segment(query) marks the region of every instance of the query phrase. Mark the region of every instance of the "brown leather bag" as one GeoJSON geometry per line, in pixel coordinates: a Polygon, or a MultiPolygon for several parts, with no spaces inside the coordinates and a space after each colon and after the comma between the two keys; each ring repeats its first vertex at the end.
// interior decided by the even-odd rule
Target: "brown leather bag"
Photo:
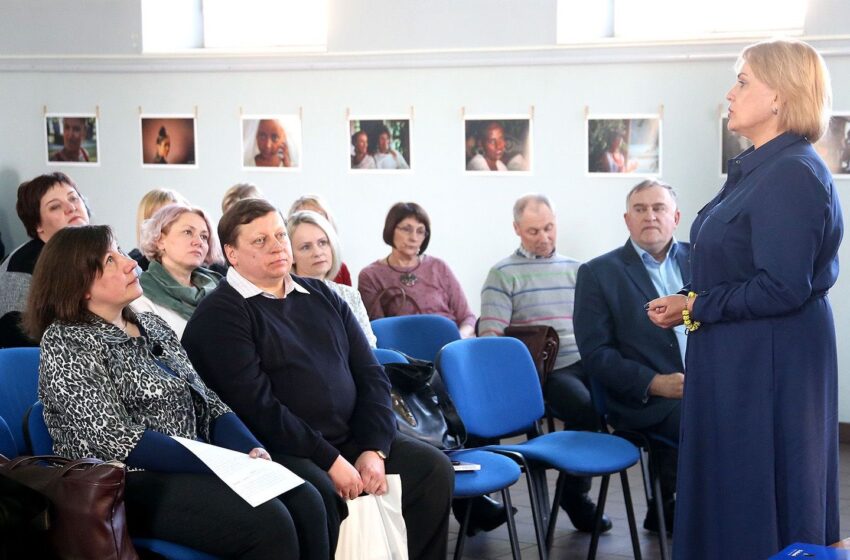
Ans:
{"type": "Polygon", "coordinates": [[[125,466],[118,462],[105,462],[91,458],[73,460],[56,456],[24,456],[9,460],[0,455],[0,475],[6,476],[44,495],[51,503],[48,533],[53,550],[60,559],[138,560],[138,556],[133,546],[127,529],[124,502],[125,466]]]}
{"type": "Polygon", "coordinates": [[[525,344],[537,369],[541,387],[545,386],[547,375],[553,371],[559,348],[559,336],[553,327],[546,325],[529,325],[527,326],[510,326],[505,329],[504,335],[516,338],[525,344]]]}

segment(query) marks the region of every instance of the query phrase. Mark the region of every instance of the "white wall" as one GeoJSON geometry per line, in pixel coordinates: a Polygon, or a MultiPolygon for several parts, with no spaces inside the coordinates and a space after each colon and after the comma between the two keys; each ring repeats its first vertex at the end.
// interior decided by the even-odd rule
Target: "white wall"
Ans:
{"type": "MultiPolygon", "coordinates": [[[[94,210],[93,222],[112,224],[125,248],[134,247],[134,214],[139,197],[153,186],[173,187],[218,217],[221,194],[233,183],[247,180],[258,184],[273,202],[285,208],[302,192],[320,192],[333,204],[344,245],[345,259],[354,273],[389,251],[380,238],[385,211],[396,200],[416,200],[432,214],[433,237],[428,251],[446,260],[459,278],[474,309],[478,309],[480,288],[489,266],[512,251],[518,243],[511,227],[510,209],[515,198],[528,191],[544,191],[554,200],[560,222],[559,251],[586,260],[623,243],[627,235],[622,220],[625,194],[637,180],[625,178],[591,179],[584,176],[584,112],[656,112],[663,105],[663,178],[678,188],[683,219],[677,235],[686,240],[694,214],[720,186],[718,108],[734,78],[731,68],[737,46],[706,58],[676,56],[674,47],[668,62],[655,54],[640,61],[607,58],[595,65],[578,55],[552,60],[551,53],[530,51],[517,58],[507,52],[503,66],[491,55],[486,65],[459,66],[436,56],[413,65],[386,61],[377,68],[363,67],[375,57],[352,55],[322,71],[324,57],[305,58],[291,70],[245,71],[238,58],[220,66],[234,69],[199,70],[186,60],[163,60],[151,67],[146,58],[70,60],[82,70],[67,72],[60,66],[0,57],[0,120],[5,132],[0,141],[0,230],[8,248],[26,240],[14,210],[15,190],[20,182],[45,171],[43,107],[52,112],[100,112],[101,167],[64,169],[75,178],[94,210]],[[534,172],[526,177],[464,176],[461,109],[468,114],[526,113],[534,106],[534,172]],[[412,142],[415,171],[406,175],[349,174],[346,111],[364,115],[405,113],[414,110],[412,142]],[[303,171],[296,174],[240,171],[239,111],[246,113],[289,113],[303,110],[303,171]],[[198,113],[197,170],[140,167],[139,108],[150,113],[198,113]]],[[[845,273],[833,292],[839,341],[841,380],[841,420],[850,421],[850,328],[850,281],[845,273]]],[[[832,72],[837,109],[850,111],[850,55],[844,53],[826,57],[832,72]]],[[[850,180],[837,183],[850,209],[850,180]]],[[[849,262],[846,244],[840,255],[849,262]]]]}

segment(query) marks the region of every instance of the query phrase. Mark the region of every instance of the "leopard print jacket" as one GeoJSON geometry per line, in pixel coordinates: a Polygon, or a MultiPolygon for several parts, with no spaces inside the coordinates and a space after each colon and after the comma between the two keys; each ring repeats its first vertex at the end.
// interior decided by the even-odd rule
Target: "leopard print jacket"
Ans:
{"type": "Polygon", "coordinates": [[[170,435],[209,440],[211,420],[231,411],[214,392],[203,384],[174,333],[161,318],[151,313],[141,313],[136,317],[144,335],[131,338],[117,327],[101,320],[83,324],[52,323],[42,338],[39,373],[39,397],[44,404],[45,422],[54,441],[54,453],[71,458],[94,457],[99,459],[124,461],[140,440],[146,428],[170,435]],[[159,360],[173,370],[177,376],[164,371],[154,360],[159,360]]]}

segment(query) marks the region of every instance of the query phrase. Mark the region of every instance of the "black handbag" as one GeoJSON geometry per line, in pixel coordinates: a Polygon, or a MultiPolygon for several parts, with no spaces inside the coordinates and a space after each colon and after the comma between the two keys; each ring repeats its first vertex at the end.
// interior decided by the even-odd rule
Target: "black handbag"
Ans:
{"type": "Polygon", "coordinates": [[[462,448],[466,440],[466,430],[436,370],[431,362],[408,357],[410,363],[388,363],[383,366],[392,384],[391,393],[392,405],[400,432],[430,444],[442,450],[452,450],[462,448]]]}

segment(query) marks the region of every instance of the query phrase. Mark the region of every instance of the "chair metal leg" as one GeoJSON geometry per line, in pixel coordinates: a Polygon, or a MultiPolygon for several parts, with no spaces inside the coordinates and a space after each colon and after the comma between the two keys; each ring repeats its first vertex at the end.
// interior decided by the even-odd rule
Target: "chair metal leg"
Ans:
{"type": "Polygon", "coordinates": [[[548,482],[545,468],[535,468],[533,473],[539,502],[541,509],[541,516],[542,526],[545,527],[548,525],[550,511],[548,507],[549,501],[549,495],[548,482]]]}
{"type": "Polygon", "coordinates": [[[525,467],[526,477],[531,505],[532,513],[539,556],[540,560],[548,560],[548,555],[546,547],[545,522],[542,511],[548,504],[540,499],[539,492],[534,475],[523,461],[525,467]]]}
{"type": "MultiPolygon", "coordinates": [[[[536,481],[537,477],[524,457],[519,453],[494,449],[493,451],[514,460],[525,474],[528,490],[539,556],[539,560],[548,560],[548,556],[545,545],[544,524],[541,514],[542,504],[546,504],[545,500],[542,503],[536,481]]],[[[544,471],[544,483],[545,481],[545,469],[544,471]]],[[[506,511],[510,512],[510,508],[506,511]]]]}
{"type": "Polygon", "coordinates": [[[602,477],[597,505],[596,516],[588,557],[588,560],[593,560],[595,559],[599,538],[601,533],[602,519],[604,512],[604,508],[607,497],[608,486],[610,479],[610,475],[606,475],[602,477]]]}
{"type": "Polygon", "coordinates": [[[633,552],[635,560],[642,560],[642,556],[640,548],[640,543],[638,537],[636,523],[629,485],[627,472],[624,469],[620,474],[624,497],[631,539],[633,548],[633,552]]]}
{"type": "Polygon", "coordinates": [[[545,532],[546,516],[542,513],[549,504],[542,499],[539,486],[539,476],[536,471],[531,469],[524,457],[520,456],[521,464],[525,472],[531,506],[536,538],[540,560],[548,560],[545,544],[546,538],[545,532]]]}
{"type": "Polygon", "coordinates": [[[566,485],[566,473],[560,472],[557,480],[555,494],[552,504],[552,508],[549,516],[549,520],[546,538],[546,542],[547,552],[550,552],[553,542],[556,524],[560,506],[560,502],[566,485]]]}
{"type": "Polygon", "coordinates": [[[645,495],[648,504],[653,495],[652,482],[653,478],[650,470],[649,461],[649,454],[644,448],[639,448],[640,453],[639,453],[643,484],[645,495]]]}
{"type": "MultiPolygon", "coordinates": [[[[513,560],[521,560],[521,556],[515,522],[512,510],[512,505],[510,495],[509,488],[504,488],[501,492],[507,515],[507,525],[513,560]]],[[[455,560],[461,560],[456,551],[456,553],[455,560]]]]}
{"type": "MultiPolygon", "coordinates": [[[[453,558],[456,560],[461,560],[466,537],[466,529],[468,525],[471,511],[472,509],[472,498],[466,499],[466,506],[460,526],[453,558]]],[[[510,515],[510,510],[508,510],[508,511],[510,515]]]]}
{"type": "Polygon", "coordinates": [[[669,560],[669,554],[666,523],[664,512],[663,495],[662,497],[660,482],[660,476],[656,472],[653,482],[653,492],[656,497],[655,504],[655,514],[658,520],[659,534],[659,541],[661,556],[661,560],[669,560]]]}

